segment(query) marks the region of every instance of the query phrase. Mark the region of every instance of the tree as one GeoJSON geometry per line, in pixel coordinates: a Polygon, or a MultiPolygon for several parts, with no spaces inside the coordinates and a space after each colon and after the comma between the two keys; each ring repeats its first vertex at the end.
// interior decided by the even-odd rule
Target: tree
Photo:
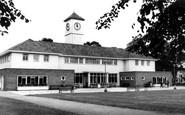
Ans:
{"type": "MultiPolygon", "coordinates": [[[[138,31],[138,35],[136,35],[131,43],[129,43],[127,50],[148,56],[151,56],[160,60],[157,63],[157,70],[169,70],[173,71],[175,76],[174,68],[183,67],[181,66],[185,59],[185,5],[185,1],[183,0],[143,0],[143,5],[142,5],[138,15],[137,20],[141,26],[140,27],[140,31],[138,31]]],[[[111,12],[107,13],[96,22],[97,28],[98,29],[106,28],[110,28],[110,24],[114,19],[114,18],[118,17],[118,13],[119,13],[121,8],[124,9],[124,8],[129,5],[127,3],[132,0],[122,0],[117,3],[117,4],[113,6],[111,12]]],[[[132,26],[134,27],[134,23],[132,26]]]]}
{"type": "Polygon", "coordinates": [[[4,34],[9,32],[7,31],[9,26],[10,26],[12,22],[16,22],[15,21],[18,17],[22,20],[24,20],[27,24],[29,21],[31,21],[26,18],[25,17],[21,12],[20,10],[16,9],[12,0],[0,0],[0,26],[3,28],[1,29],[0,30],[1,35],[5,35],[4,34]]]}
{"type": "Polygon", "coordinates": [[[162,11],[162,12],[158,17],[158,21],[152,24],[152,26],[148,28],[146,34],[143,36],[137,36],[132,42],[128,48],[129,51],[138,52],[138,53],[151,56],[155,58],[158,58],[160,63],[158,63],[157,69],[161,70],[164,69],[173,70],[173,67],[175,64],[176,68],[181,67],[182,64],[185,60],[185,52],[184,54],[185,48],[185,2],[180,0],[177,0],[177,1],[173,3],[162,11]]]}
{"type": "Polygon", "coordinates": [[[93,46],[100,47],[102,46],[98,43],[100,42],[93,41],[92,42],[88,42],[84,43],[84,45],[93,46]]]}
{"type": "Polygon", "coordinates": [[[49,38],[44,38],[40,41],[49,42],[53,42],[53,39],[49,38]]]}

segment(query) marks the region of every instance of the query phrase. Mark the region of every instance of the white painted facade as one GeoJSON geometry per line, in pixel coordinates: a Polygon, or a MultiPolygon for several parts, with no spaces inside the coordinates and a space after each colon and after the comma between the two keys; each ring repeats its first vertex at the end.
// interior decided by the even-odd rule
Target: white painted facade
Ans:
{"type": "Polygon", "coordinates": [[[124,70],[125,72],[134,71],[151,71],[151,72],[155,71],[155,61],[144,59],[138,59],[132,60],[134,59],[130,59],[123,61],[125,62],[124,65],[124,70]],[[138,60],[138,65],[135,64],[135,61],[138,60]],[[142,66],[141,61],[144,61],[144,63],[142,66]],[[147,61],[149,61],[149,65],[147,65],[147,61]]]}
{"type": "MultiPolygon", "coordinates": [[[[34,61],[34,52],[28,52],[28,59],[27,61],[23,60],[23,54],[26,54],[24,53],[11,53],[10,57],[10,61],[5,63],[0,64],[0,69],[7,68],[18,68],[37,69],[70,69],[75,70],[75,73],[90,72],[102,73],[105,72],[105,65],[103,64],[102,63],[102,59],[104,59],[105,58],[95,57],[80,57],[83,58],[83,64],[77,63],[65,63],[65,57],[63,56],[51,54],[49,56],[49,61],[47,62],[44,61],[44,55],[46,54],[39,54],[39,59],[38,61],[34,61]],[[85,61],[86,58],[96,58],[100,59],[100,64],[86,64],[85,61]]],[[[133,71],[155,71],[155,61],[157,60],[150,59],[152,60],[146,59],[116,59],[117,61],[117,65],[106,65],[106,70],[109,73],[115,73],[133,71]],[[138,65],[135,65],[135,60],[138,60],[138,65]],[[144,60],[144,65],[141,65],[141,60],[144,60]],[[147,62],[148,60],[150,64],[148,65],[147,66],[147,62]]]]}

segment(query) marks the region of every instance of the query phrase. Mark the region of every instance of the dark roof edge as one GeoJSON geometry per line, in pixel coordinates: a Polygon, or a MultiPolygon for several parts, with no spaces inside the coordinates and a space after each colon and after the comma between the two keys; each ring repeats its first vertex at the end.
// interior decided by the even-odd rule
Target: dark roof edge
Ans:
{"type": "Polygon", "coordinates": [[[64,20],[64,22],[66,22],[71,19],[74,19],[83,21],[86,20],[74,12],[69,16],[69,17],[64,20]]]}

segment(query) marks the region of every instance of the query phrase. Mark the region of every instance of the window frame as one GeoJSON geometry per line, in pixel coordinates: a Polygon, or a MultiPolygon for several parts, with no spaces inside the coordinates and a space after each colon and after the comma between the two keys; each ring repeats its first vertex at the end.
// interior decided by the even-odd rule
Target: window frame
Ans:
{"type": "Polygon", "coordinates": [[[61,76],[61,81],[66,81],[66,76],[61,76]]]}
{"type": "Polygon", "coordinates": [[[129,76],[125,76],[124,80],[130,80],[130,77],[129,76]]]}
{"type": "Polygon", "coordinates": [[[49,55],[44,55],[44,62],[49,62],[49,55]]]}
{"type": "Polygon", "coordinates": [[[150,66],[150,61],[148,59],[147,64],[147,66],[150,66]]]}
{"type": "Polygon", "coordinates": [[[39,62],[39,54],[34,54],[33,57],[34,62],[39,62]]]}
{"type": "Polygon", "coordinates": [[[135,60],[135,66],[139,66],[139,60],[135,60]]]}
{"type": "Polygon", "coordinates": [[[141,61],[141,65],[144,66],[144,62],[146,61],[142,60],[141,61]]]}
{"type": "Polygon", "coordinates": [[[24,61],[28,61],[29,58],[29,54],[23,54],[22,60],[24,61]]]}

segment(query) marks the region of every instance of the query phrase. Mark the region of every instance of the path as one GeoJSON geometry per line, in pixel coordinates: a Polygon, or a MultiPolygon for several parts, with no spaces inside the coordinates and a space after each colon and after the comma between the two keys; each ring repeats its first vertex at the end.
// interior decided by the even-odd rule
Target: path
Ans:
{"type": "Polygon", "coordinates": [[[48,107],[62,110],[80,114],[81,115],[116,115],[168,115],[170,114],[165,114],[157,113],[149,111],[137,110],[122,108],[106,106],[91,104],[75,102],[70,101],[60,100],[48,98],[41,97],[27,96],[20,95],[14,94],[4,91],[0,91],[0,96],[20,100],[27,102],[33,103],[39,105],[48,107]]]}

